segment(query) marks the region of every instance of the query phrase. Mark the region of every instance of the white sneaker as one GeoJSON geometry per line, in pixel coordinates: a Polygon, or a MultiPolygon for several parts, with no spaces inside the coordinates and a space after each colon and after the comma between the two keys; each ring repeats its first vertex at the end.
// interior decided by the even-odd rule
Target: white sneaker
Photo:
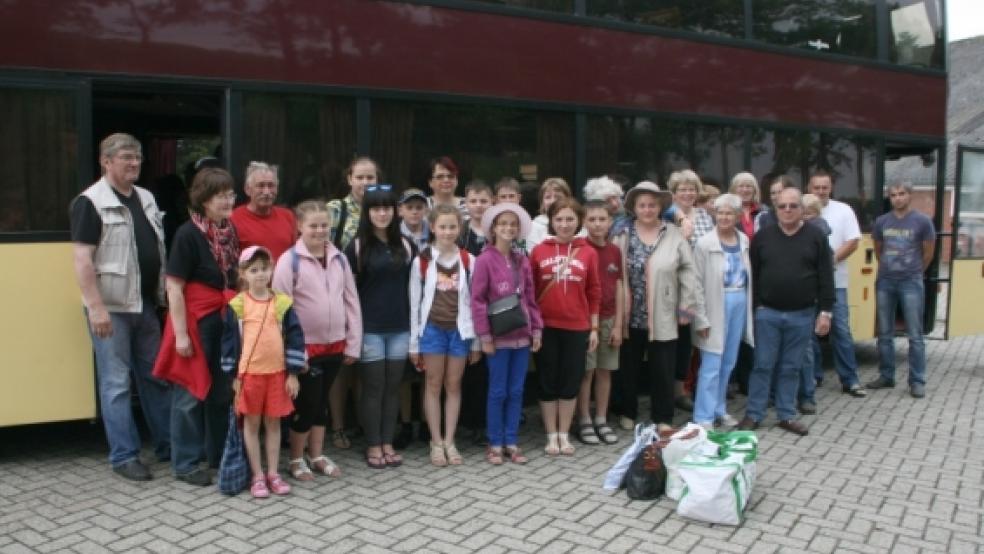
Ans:
{"type": "Polygon", "coordinates": [[[632,419],[622,415],[619,419],[619,425],[622,429],[627,430],[633,430],[635,427],[635,423],[632,419]]]}
{"type": "Polygon", "coordinates": [[[733,427],[738,425],[739,421],[729,414],[726,413],[721,417],[719,419],[721,426],[728,427],[733,427]]]}

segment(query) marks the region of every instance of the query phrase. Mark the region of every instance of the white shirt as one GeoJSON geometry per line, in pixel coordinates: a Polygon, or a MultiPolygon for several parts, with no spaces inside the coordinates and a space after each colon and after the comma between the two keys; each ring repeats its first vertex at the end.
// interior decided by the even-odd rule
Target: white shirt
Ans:
{"type": "MultiPolygon", "coordinates": [[[[833,252],[849,241],[860,239],[861,235],[858,221],[852,207],[842,202],[830,199],[820,214],[830,227],[832,232],[828,237],[829,244],[833,252]]],[[[834,271],[835,288],[846,289],[848,285],[848,272],[846,259],[835,264],[834,271]]]]}

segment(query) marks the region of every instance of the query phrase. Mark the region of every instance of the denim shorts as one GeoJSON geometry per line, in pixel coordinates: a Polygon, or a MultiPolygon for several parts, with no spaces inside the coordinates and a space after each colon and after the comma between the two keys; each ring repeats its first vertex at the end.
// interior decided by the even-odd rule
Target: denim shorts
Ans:
{"type": "Polygon", "coordinates": [[[364,333],[360,362],[373,362],[385,359],[388,360],[399,360],[407,358],[409,347],[409,331],[402,331],[390,333],[364,333]]]}
{"type": "Polygon", "coordinates": [[[471,348],[471,342],[463,339],[457,329],[451,330],[446,330],[436,326],[428,322],[425,327],[419,342],[419,350],[421,354],[439,354],[457,357],[467,357],[471,348]]]}

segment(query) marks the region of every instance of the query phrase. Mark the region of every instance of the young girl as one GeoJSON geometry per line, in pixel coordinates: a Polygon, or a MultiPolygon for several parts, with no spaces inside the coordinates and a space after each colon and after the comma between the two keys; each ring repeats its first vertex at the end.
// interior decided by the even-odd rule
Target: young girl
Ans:
{"type": "Polygon", "coordinates": [[[480,354],[474,333],[470,305],[469,277],[475,260],[468,252],[460,249],[456,243],[462,224],[461,216],[455,206],[437,203],[428,216],[435,244],[420,253],[412,265],[409,285],[411,318],[410,351],[411,362],[426,373],[423,406],[431,437],[431,463],[436,466],[459,465],[464,462],[454,443],[455,432],[461,404],[461,382],[467,358],[474,364],[480,354]],[[445,429],[442,436],[440,399],[442,386],[446,392],[444,408],[445,429]]]}
{"type": "Polygon", "coordinates": [[[250,491],[254,498],[267,498],[272,490],[276,495],[287,495],[291,488],[277,473],[280,444],[280,419],[293,411],[291,400],[297,396],[299,387],[297,373],[305,366],[304,337],[289,296],[272,291],[269,287],[273,266],[270,252],[263,247],[254,246],[244,249],[239,259],[241,292],[230,301],[226,313],[222,341],[222,369],[228,373],[239,367],[233,386],[236,394],[236,411],[244,416],[244,441],[253,477],[250,491]],[[261,423],[265,429],[265,449],[268,473],[262,471],[259,435],[261,423]]]}
{"type": "Polygon", "coordinates": [[[560,177],[552,177],[545,180],[541,186],[539,193],[539,214],[533,219],[530,231],[525,243],[526,251],[530,254],[536,246],[549,236],[549,220],[547,213],[550,207],[559,198],[571,199],[572,195],[569,185],[560,177]]]}
{"type": "Polygon", "coordinates": [[[473,273],[471,305],[475,329],[485,354],[489,375],[489,392],[487,402],[487,429],[489,445],[485,457],[492,465],[502,465],[504,455],[515,463],[523,464],[528,460],[518,447],[518,430],[523,401],[523,392],[530,351],[538,352],[541,342],[542,320],[535,299],[532,273],[529,261],[521,251],[512,249],[513,242],[525,238],[531,226],[530,217],[517,203],[500,203],[486,211],[482,219],[482,225],[490,244],[477,259],[473,273]],[[526,317],[526,326],[498,336],[492,334],[488,313],[489,304],[514,294],[520,295],[522,310],[526,317]]]}
{"type": "Polygon", "coordinates": [[[540,381],[542,414],[547,435],[547,445],[544,451],[549,455],[573,455],[575,450],[569,441],[567,431],[571,425],[577,396],[585,369],[586,353],[594,351],[598,344],[600,289],[597,266],[597,253],[581,239],[576,237],[584,212],[575,200],[565,198],[554,201],[548,211],[551,236],[533,250],[530,258],[540,308],[544,323],[542,346],[536,357],[536,366],[540,381]]]}
{"type": "Polygon", "coordinates": [[[410,241],[402,237],[396,215],[397,198],[391,184],[367,185],[363,199],[362,216],[357,236],[344,251],[355,276],[363,321],[363,339],[360,360],[362,387],[361,402],[362,420],[367,442],[366,460],[369,468],[380,469],[402,465],[402,459],[392,445],[399,404],[399,389],[408,352],[410,323],[408,294],[409,266],[415,250],[410,241]]]}
{"type": "Polygon", "coordinates": [[[273,278],[273,288],[293,296],[295,310],[303,330],[308,358],[307,370],[299,374],[300,391],[294,402],[295,413],[289,422],[290,431],[289,474],[297,480],[308,481],[314,478],[313,472],[337,478],[341,473],[337,465],[323,453],[329,406],[329,393],[341,367],[351,366],[360,356],[362,341],[362,318],[355,283],[347,259],[329,240],[329,211],[323,201],[308,200],[298,205],[295,210],[300,239],[278,259],[273,278]],[[308,459],[303,458],[306,448],[308,459]]]}

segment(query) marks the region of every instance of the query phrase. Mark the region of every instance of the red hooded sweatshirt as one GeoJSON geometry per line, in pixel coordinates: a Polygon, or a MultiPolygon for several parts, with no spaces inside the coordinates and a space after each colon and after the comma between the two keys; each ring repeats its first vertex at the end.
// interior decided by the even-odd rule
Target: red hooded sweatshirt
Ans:
{"type": "Polygon", "coordinates": [[[581,238],[576,238],[568,244],[560,244],[551,236],[535,247],[530,255],[536,292],[545,327],[575,331],[591,330],[591,315],[598,315],[601,293],[597,265],[597,253],[581,238]]]}

